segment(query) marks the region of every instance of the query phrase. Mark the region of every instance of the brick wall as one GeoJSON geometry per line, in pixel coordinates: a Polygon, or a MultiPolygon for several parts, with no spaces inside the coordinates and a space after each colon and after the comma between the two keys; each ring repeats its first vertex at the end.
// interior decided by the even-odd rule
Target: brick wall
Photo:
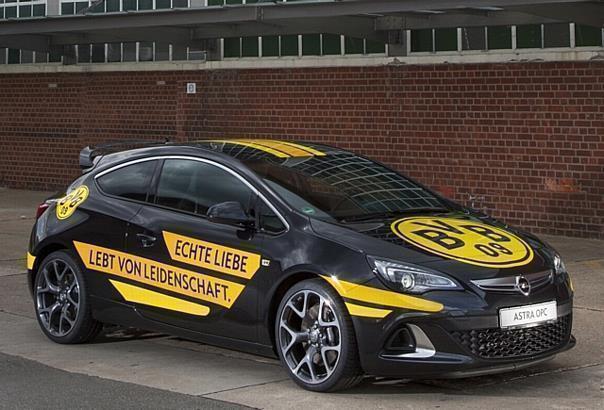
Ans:
{"type": "Polygon", "coordinates": [[[375,157],[466,204],[470,195],[481,197],[475,204],[508,222],[534,231],[574,236],[604,238],[604,62],[390,66],[386,67],[112,73],[32,74],[0,75],[0,186],[40,189],[61,187],[78,174],[77,155],[83,145],[126,137],[181,140],[221,136],[287,138],[325,142],[375,157]],[[198,94],[185,94],[185,83],[197,82],[198,94]]]}

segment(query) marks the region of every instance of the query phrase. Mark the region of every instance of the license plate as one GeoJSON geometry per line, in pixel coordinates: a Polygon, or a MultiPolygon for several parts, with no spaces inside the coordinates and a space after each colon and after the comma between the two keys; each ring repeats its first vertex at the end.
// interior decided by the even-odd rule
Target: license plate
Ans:
{"type": "Polygon", "coordinates": [[[557,306],[556,301],[542,303],[502,309],[499,310],[500,327],[505,328],[531,325],[556,320],[557,318],[557,306]]]}

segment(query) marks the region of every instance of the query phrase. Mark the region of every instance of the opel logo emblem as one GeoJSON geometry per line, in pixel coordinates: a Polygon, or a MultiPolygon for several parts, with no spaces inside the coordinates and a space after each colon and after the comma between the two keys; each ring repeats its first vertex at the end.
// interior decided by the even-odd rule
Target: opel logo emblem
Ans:
{"type": "Polygon", "coordinates": [[[520,293],[521,293],[526,296],[530,295],[531,287],[529,280],[523,276],[518,276],[516,279],[516,287],[520,293]]]}

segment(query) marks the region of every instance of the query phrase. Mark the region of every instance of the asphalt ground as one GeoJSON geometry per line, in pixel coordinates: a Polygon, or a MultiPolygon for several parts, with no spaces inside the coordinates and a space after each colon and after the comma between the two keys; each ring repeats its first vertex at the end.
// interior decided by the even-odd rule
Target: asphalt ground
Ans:
{"type": "Polygon", "coordinates": [[[246,407],[210,399],[170,392],[129,383],[118,382],[93,376],[87,376],[60,370],[29,360],[0,353],[0,368],[4,371],[0,372],[0,409],[32,408],[59,409],[71,408],[84,409],[135,409],[150,408],[173,409],[238,409],[246,407]]]}
{"type": "Polygon", "coordinates": [[[534,368],[498,375],[456,380],[433,380],[415,381],[367,377],[356,389],[334,394],[317,394],[303,391],[291,382],[277,361],[140,330],[108,326],[97,340],[88,345],[62,346],[50,342],[39,331],[26,285],[24,257],[36,206],[49,193],[0,189],[0,408],[238,408],[245,406],[256,408],[339,408],[356,409],[379,408],[457,408],[461,409],[530,408],[604,408],[604,252],[604,241],[545,236],[546,240],[560,251],[571,273],[576,290],[573,332],[578,341],[576,348],[534,368]]]}

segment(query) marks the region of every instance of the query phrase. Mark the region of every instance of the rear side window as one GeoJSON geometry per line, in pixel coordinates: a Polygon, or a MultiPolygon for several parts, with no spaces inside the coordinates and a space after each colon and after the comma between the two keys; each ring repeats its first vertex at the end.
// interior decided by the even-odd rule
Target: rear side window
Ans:
{"type": "Polygon", "coordinates": [[[239,202],[245,210],[249,209],[252,196],[252,191],[239,179],[221,168],[203,162],[191,160],[175,160],[165,160],[158,183],[155,202],[159,205],[201,215],[206,215],[208,209],[212,206],[219,203],[233,201],[239,202]]]}
{"type": "Polygon", "coordinates": [[[157,161],[146,161],[123,167],[97,178],[97,181],[102,191],[107,194],[129,199],[141,201],[146,201],[150,183],[157,163],[157,161]]]}

